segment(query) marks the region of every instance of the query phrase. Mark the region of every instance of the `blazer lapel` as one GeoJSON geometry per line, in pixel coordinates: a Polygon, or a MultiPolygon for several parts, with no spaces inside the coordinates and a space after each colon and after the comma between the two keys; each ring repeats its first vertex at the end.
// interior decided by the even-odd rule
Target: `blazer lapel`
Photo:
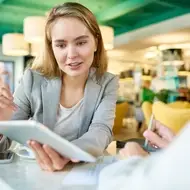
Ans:
{"type": "Polygon", "coordinates": [[[41,87],[42,89],[42,94],[43,112],[43,124],[51,129],[53,129],[56,122],[56,119],[58,111],[60,99],[61,85],[61,80],[58,78],[54,79],[52,79],[47,81],[43,83],[41,87]]]}
{"type": "Polygon", "coordinates": [[[84,102],[83,107],[82,116],[79,121],[78,123],[79,127],[79,137],[83,135],[86,131],[88,131],[89,124],[93,116],[96,104],[98,100],[99,95],[101,87],[100,85],[95,82],[89,75],[89,77],[86,83],[84,95],[84,102]]]}

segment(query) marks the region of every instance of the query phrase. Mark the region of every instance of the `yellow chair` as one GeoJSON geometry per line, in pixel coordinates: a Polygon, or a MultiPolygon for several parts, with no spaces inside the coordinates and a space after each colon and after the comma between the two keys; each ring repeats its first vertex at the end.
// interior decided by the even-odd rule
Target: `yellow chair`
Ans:
{"type": "Polygon", "coordinates": [[[178,101],[170,103],[168,105],[173,108],[186,109],[190,108],[190,103],[186,101],[178,101]]]}
{"type": "Polygon", "coordinates": [[[116,106],[116,110],[115,115],[116,115],[115,117],[113,129],[113,134],[118,134],[120,131],[123,125],[123,120],[125,117],[128,110],[128,103],[126,102],[122,102],[124,103],[118,103],[116,106]]]}
{"type": "Polygon", "coordinates": [[[155,102],[152,107],[152,111],[155,119],[159,121],[164,125],[170,128],[176,133],[178,133],[190,119],[190,109],[186,108],[182,108],[177,102],[176,106],[175,104],[172,104],[172,106],[158,101],[159,102],[155,102]],[[179,108],[175,108],[177,107],[178,104],[179,108]]]}
{"type": "Polygon", "coordinates": [[[142,109],[145,119],[145,124],[148,126],[151,116],[152,112],[152,103],[145,101],[145,103],[144,101],[142,105],[142,109]]]}

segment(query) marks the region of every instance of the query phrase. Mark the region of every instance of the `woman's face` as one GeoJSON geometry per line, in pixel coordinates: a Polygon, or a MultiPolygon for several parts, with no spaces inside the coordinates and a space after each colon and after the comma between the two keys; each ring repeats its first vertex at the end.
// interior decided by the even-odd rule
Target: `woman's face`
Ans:
{"type": "Polygon", "coordinates": [[[90,67],[91,67],[94,57],[94,53],[96,50],[96,44],[95,40],[93,36],[86,26],[79,20],[75,18],[61,18],[56,21],[52,27],[51,33],[52,41],[52,47],[55,58],[61,70],[68,75],[74,77],[82,75],[88,73],[90,67]]]}

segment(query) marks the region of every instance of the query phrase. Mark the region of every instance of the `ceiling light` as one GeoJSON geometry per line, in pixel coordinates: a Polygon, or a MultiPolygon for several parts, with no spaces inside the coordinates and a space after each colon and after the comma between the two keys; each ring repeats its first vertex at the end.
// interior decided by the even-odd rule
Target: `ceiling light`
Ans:
{"type": "Polygon", "coordinates": [[[112,27],[106,26],[101,25],[100,28],[100,29],[102,36],[105,49],[108,50],[113,49],[114,45],[114,31],[112,27]]]}
{"type": "Polygon", "coordinates": [[[31,17],[26,17],[24,20],[24,37],[26,41],[32,43],[36,43],[42,41],[44,37],[45,31],[45,27],[46,17],[40,16],[29,16],[31,17]]]}
{"type": "Polygon", "coordinates": [[[11,56],[24,56],[29,54],[29,47],[28,43],[24,40],[24,38],[23,34],[17,33],[10,33],[3,35],[2,40],[2,51],[4,55],[11,56]]]}

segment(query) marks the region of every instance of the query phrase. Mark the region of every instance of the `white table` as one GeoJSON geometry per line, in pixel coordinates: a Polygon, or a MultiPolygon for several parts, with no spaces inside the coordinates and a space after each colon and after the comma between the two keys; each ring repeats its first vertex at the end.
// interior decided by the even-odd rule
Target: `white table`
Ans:
{"type": "MultiPolygon", "coordinates": [[[[48,172],[42,171],[36,163],[35,161],[32,161],[21,159],[16,156],[13,162],[9,164],[0,164],[0,190],[86,190],[94,190],[96,189],[96,185],[85,185],[87,184],[79,185],[66,185],[63,183],[64,179],[69,173],[69,171],[73,168],[73,164],[67,166],[65,170],[61,172],[48,172]]],[[[115,142],[111,143],[107,150],[108,153],[112,155],[116,153],[115,146],[115,142]]]]}

